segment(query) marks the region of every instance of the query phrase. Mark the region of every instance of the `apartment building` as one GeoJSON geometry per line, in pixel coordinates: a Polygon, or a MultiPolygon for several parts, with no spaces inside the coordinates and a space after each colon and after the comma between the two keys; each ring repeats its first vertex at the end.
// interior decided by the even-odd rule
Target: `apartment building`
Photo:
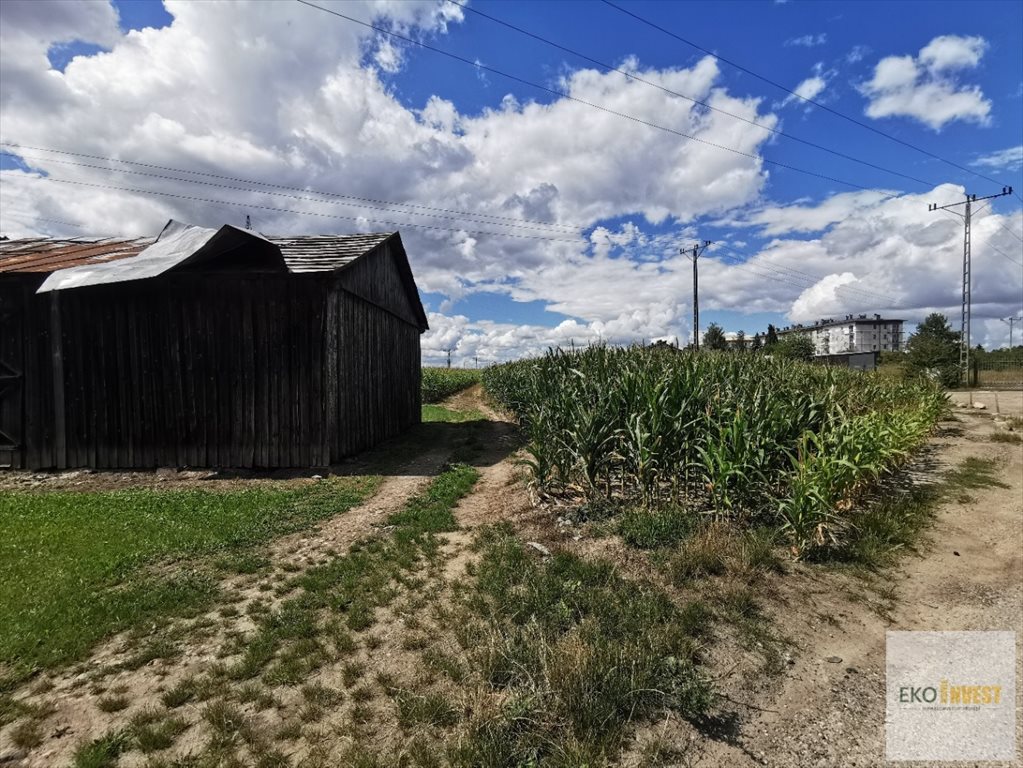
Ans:
{"type": "Polygon", "coordinates": [[[867,352],[900,351],[904,348],[903,331],[903,319],[884,318],[877,313],[871,316],[862,315],[847,315],[842,319],[827,318],[808,325],[798,324],[778,330],[779,336],[795,333],[803,333],[810,336],[817,356],[851,354],[867,352]]]}

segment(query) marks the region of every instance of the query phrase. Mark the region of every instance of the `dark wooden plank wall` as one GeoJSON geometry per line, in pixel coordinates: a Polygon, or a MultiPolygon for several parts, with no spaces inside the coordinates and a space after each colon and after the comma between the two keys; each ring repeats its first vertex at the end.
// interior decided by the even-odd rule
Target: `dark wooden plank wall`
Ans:
{"type": "Polygon", "coordinates": [[[421,420],[421,384],[420,331],[417,327],[389,313],[360,297],[343,290],[330,305],[334,314],[338,339],[335,373],[331,377],[329,364],[325,370],[328,384],[336,386],[337,419],[330,456],[334,461],[359,452],[401,432],[421,420]]]}
{"type": "Polygon", "coordinates": [[[324,275],[171,275],[160,279],[35,295],[38,279],[26,285],[25,338],[24,465],[30,467],[150,468],[160,466],[229,467],[319,467],[366,449],[420,421],[420,330],[404,316],[409,297],[387,277],[393,272],[388,257],[350,280],[355,287],[389,305],[384,307],[340,287],[339,282],[324,275]],[[373,293],[368,288],[376,278],[385,289],[373,293]],[[63,408],[53,391],[63,386],[63,408]]]}
{"type": "Polygon", "coordinates": [[[418,320],[405,285],[400,276],[396,261],[396,256],[391,250],[398,247],[386,241],[372,251],[345,268],[339,274],[339,282],[344,289],[361,297],[369,302],[390,312],[408,323],[415,325],[418,320]]]}
{"type": "Polygon", "coordinates": [[[329,464],[331,449],[318,371],[326,328],[326,281],[294,277],[174,276],[159,280],[59,292],[65,422],[63,451],[59,450],[55,430],[50,306],[55,294],[32,296],[26,317],[32,321],[31,365],[26,372],[27,466],[117,468],[171,466],[225,467],[318,466],[329,464]]]}
{"type": "Polygon", "coordinates": [[[50,342],[50,305],[35,300],[34,293],[44,277],[30,274],[9,274],[0,279],[0,301],[11,302],[19,313],[17,321],[0,329],[0,336],[7,337],[0,344],[6,348],[4,356],[11,355],[22,374],[20,386],[5,398],[5,408],[11,409],[0,418],[1,423],[18,425],[20,449],[0,463],[9,464],[14,468],[48,466],[52,464],[52,450],[54,442],[53,375],[50,342]],[[21,337],[16,345],[12,337],[15,332],[21,337]]]}

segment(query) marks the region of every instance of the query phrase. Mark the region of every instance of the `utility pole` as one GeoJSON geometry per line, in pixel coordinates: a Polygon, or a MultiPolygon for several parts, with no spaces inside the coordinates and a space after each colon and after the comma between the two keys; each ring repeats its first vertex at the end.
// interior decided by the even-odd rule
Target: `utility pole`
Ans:
{"type": "Polygon", "coordinates": [[[960,367],[962,380],[969,386],[970,361],[971,277],[971,226],[972,204],[984,200],[992,199],[1012,194],[1012,187],[1004,187],[1001,193],[979,198],[975,195],[967,194],[965,201],[942,206],[934,204],[929,206],[928,211],[949,210],[964,219],[964,244],[960,347],[960,367]],[[951,209],[961,205],[965,206],[965,214],[959,214],[951,209]]]}
{"type": "Polygon", "coordinates": [[[447,358],[447,368],[450,369],[451,367],[451,354],[453,350],[453,348],[448,348],[447,350],[446,348],[447,358]]]}
{"type": "Polygon", "coordinates": [[[698,260],[701,253],[713,242],[705,240],[702,245],[698,244],[694,244],[691,248],[684,248],[680,249],[680,253],[687,256],[693,262],[693,329],[694,349],[699,351],[699,319],[698,296],[698,260]]]}
{"type": "Polygon", "coordinates": [[[1010,329],[1009,334],[1009,350],[1011,351],[1013,347],[1013,326],[1015,322],[1019,322],[1023,321],[1023,317],[1011,316],[1007,318],[1002,318],[1002,322],[1008,323],[1010,329]]]}

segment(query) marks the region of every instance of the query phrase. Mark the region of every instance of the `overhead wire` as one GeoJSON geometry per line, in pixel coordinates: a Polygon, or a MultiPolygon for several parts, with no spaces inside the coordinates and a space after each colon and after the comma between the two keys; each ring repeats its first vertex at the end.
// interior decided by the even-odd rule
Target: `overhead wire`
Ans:
{"type": "Polygon", "coordinates": [[[771,165],[852,188],[867,191],[871,188],[839,178],[820,173],[716,143],[606,106],[595,103],[555,88],[551,88],[485,64],[475,61],[369,22],[362,21],[337,11],[320,6],[307,0],[295,0],[299,3],[405,42],[442,55],[480,70],[488,72],[567,100],[579,103],[612,115],[696,142],[771,165]]]}
{"type": "Polygon", "coordinates": [[[37,216],[30,213],[24,213],[16,211],[5,210],[0,213],[0,217],[4,217],[16,219],[20,219],[24,221],[34,222],[35,221],[59,224],[76,228],[85,228],[81,225],[73,222],[37,216]]]}
{"type": "Polygon", "coordinates": [[[51,176],[37,176],[32,178],[37,181],[51,182],[155,196],[160,196],[205,203],[281,213],[382,224],[387,226],[402,227],[457,233],[473,236],[490,236],[553,242],[578,243],[584,238],[559,238],[503,232],[444,227],[419,223],[390,221],[362,216],[350,216],[312,211],[280,208],[253,203],[228,201],[174,193],[87,182],[69,179],[62,179],[51,176]]]}
{"type": "MultiPolygon", "coordinates": [[[[726,250],[735,255],[722,254],[722,256],[736,262],[734,266],[745,266],[749,269],[764,269],[769,270],[783,277],[793,285],[805,289],[813,286],[823,279],[823,276],[818,276],[788,267],[760,263],[753,265],[748,264],[748,254],[743,254],[722,243],[716,243],[711,246],[712,251],[726,250]]],[[[898,304],[898,300],[891,296],[849,286],[838,287],[848,293],[854,293],[865,299],[876,300],[880,299],[889,305],[894,307],[898,304]]]]}
{"type": "Polygon", "coordinates": [[[934,188],[937,184],[902,172],[876,164],[817,143],[758,121],[747,118],[649,80],[621,68],[611,65],[494,16],[457,0],[446,0],[451,4],[550,46],[578,57],[611,72],[623,75],[629,79],[654,88],[668,94],[780,136],[876,170],[906,179],[915,183],[934,188]]]}
{"type": "MultiPolygon", "coordinates": [[[[787,93],[805,102],[897,143],[957,169],[1002,187],[1006,186],[1002,182],[915,145],[826,105],[812,98],[803,95],[753,70],[708,49],[642,16],[633,12],[610,0],[602,0],[605,4],[630,17],[726,64],[787,93]]],[[[1023,201],[1019,194],[1014,192],[1015,196],[1023,201]]]]}
{"type": "MultiPolygon", "coordinates": [[[[473,231],[460,228],[449,228],[423,224],[375,219],[363,216],[342,216],[310,211],[277,208],[240,202],[211,199],[160,191],[121,187],[114,185],[91,184],[86,182],[44,176],[37,179],[136,193],[170,197],[208,203],[267,210],[283,213],[293,213],[382,224],[390,226],[418,228],[483,236],[504,236],[558,242],[580,243],[585,238],[555,238],[491,231],[473,231]]],[[[68,161],[57,161],[47,159],[51,162],[114,172],[124,172],[173,181],[198,184],[237,191],[250,192],[254,190],[189,179],[182,179],[143,172],[109,168],[68,161]]],[[[809,283],[790,283],[804,289],[823,278],[785,266],[786,273],[771,265],[757,265],[773,271],[782,276],[808,282],[809,283]]],[[[328,201],[273,192],[267,192],[270,194],[312,203],[328,203],[328,201]]],[[[883,298],[893,301],[892,297],[883,297],[858,289],[849,288],[845,290],[859,293],[870,299],[883,298]]],[[[735,266],[743,266],[742,260],[731,257],[735,266]]],[[[777,280],[769,275],[760,275],[777,280]]],[[[62,152],[73,155],[77,153],[62,152]]],[[[744,266],[749,271],[749,266],[744,266]]]]}
{"type": "MultiPolygon", "coordinates": [[[[44,162],[121,173],[211,187],[235,191],[250,192],[258,192],[300,201],[357,206],[362,206],[362,203],[351,203],[346,201],[322,200],[312,197],[293,195],[282,192],[264,191],[243,187],[233,186],[206,181],[191,179],[184,179],[142,171],[123,169],[114,169],[96,165],[66,160],[58,160],[47,158],[44,162]]],[[[404,213],[408,215],[419,215],[433,218],[457,221],[463,220],[453,216],[434,214],[423,214],[406,211],[391,211],[395,213],[404,213]]],[[[494,226],[501,226],[525,229],[533,231],[543,231],[532,225],[524,224],[501,224],[493,223],[494,226]]],[[[14,154],[0,149],[0,156],[14,154]]],[[[375,210],[389,210],[385,208],[375,208],[375,210]]],[[[561,234],[571,234],[571,232],[565,232],[561,234]]],[[[189,173],[186,171],[178,171],[182,173],[189,173]]]]}
{"type": "MultiPolygon", "coordinates": [[[[272,189],[311,194],[397,208],[404,208],[456,214],[483,219],[492,219],[496,222],[511,222],[521,225],[525,223],[569,231],[583,229],[583,227],[570,224],[558,224],[529,219],[430,206],[414,203],[405,203],[374,198],[362,197],[321,190],[296,187],[210,172],[184,169],[138,161],[70,151],[69,150],[25,145],[7,141],[0,141],[4,146],[95,160],[132,165],[141,167],[252,185],[272,189]]],[[[20,153],[14,156],[21,157],[20,153]]]]}

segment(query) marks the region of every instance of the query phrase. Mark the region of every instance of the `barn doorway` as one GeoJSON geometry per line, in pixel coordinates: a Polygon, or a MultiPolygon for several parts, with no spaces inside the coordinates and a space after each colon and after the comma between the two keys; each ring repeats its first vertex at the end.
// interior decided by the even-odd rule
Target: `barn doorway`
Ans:
{"type": "Polygon", "coordinates": [[[21,286],[0,286],[0,467],[11,468],[20,468],[22,463],[24,395],[23,336],[22,324],[24,315],[22,305],[24,298],[21,286]]]}

